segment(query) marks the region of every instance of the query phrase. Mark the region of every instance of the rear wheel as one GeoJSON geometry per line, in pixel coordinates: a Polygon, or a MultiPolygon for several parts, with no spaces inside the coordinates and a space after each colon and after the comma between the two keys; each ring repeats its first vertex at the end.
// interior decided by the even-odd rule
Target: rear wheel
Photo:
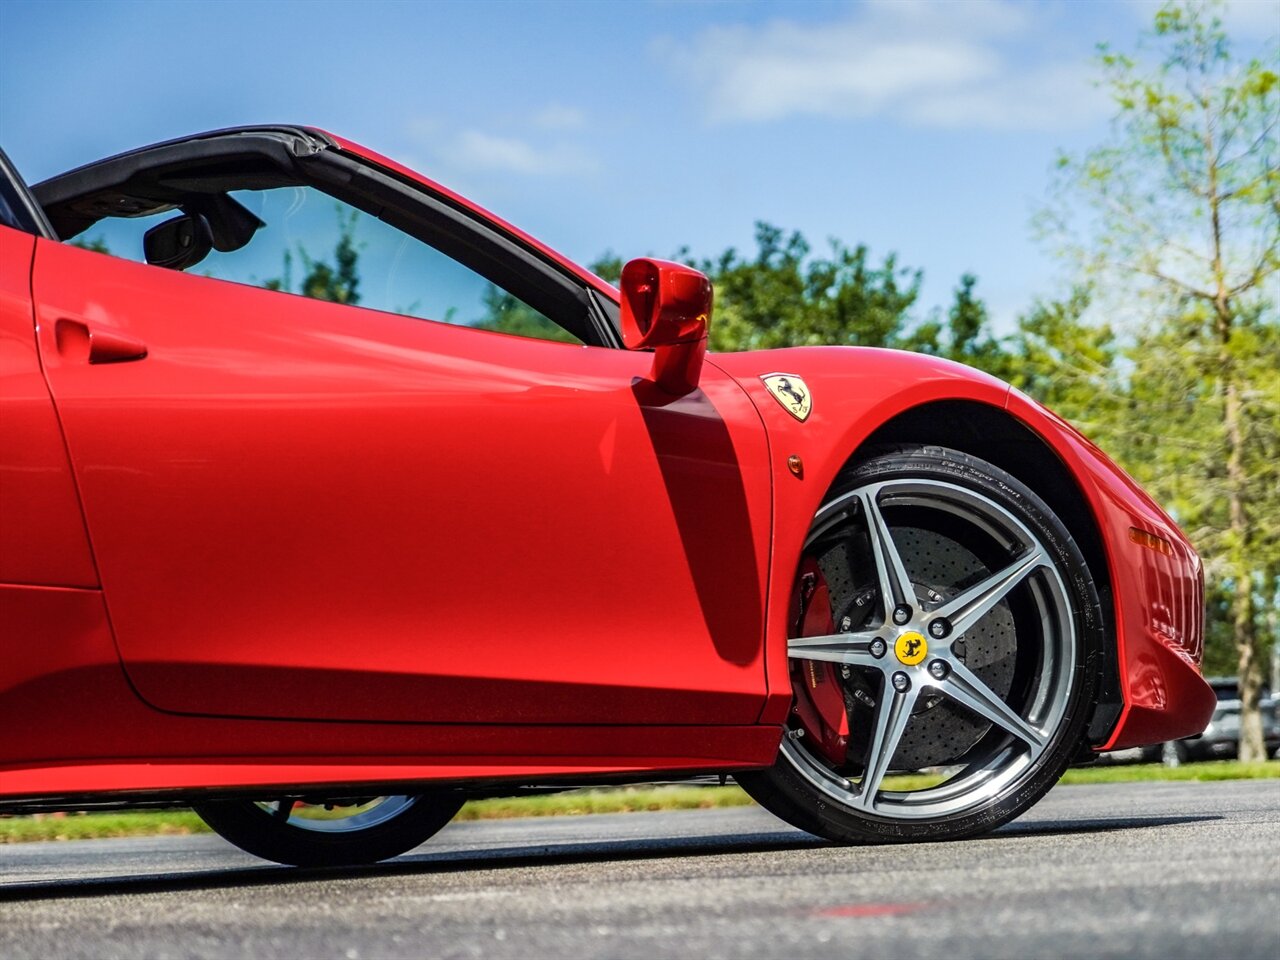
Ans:
{"type": "Polygon", "coordinates": [[[208,801],[194,805],[194,809],[216,833],[247,852],[275,862],[298,866],[337,866],[372,863],[398,855],[416,847],[445,826],[460,809],[465,799],[459,794],[444,792],[438,794],[337,798],[286,797],[273,801],[228,800],[208,801]]]}
{"type": "Polygon", "coordinates": [[[888,450],[844,471],[812,523],[793,595],[789,652],[794,701],[778,762],[769,770],[742,774],[738,780],[759,803],[803,829],[838,841],[875,842],[960,838],[987,831],[1025,811],[1056,782],[1080,744],[1097,683],[1093,665],[1103,636],[1099,599],[1084,559],[1063,524],[1029,488],[991,464],[947,448],[914,446],[888,450]]]}

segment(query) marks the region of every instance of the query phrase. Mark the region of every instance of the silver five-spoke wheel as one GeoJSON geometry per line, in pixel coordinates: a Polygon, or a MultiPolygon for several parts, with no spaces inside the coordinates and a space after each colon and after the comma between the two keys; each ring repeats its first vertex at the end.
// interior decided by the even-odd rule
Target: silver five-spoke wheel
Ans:
{"type": "Polygon", "coordinates": [[[346,833],[362,830],[388,822],[396,817],[418,800],[417,796],[399,795],[324,801],[313,803],[291,797],[272,801],[259,801],[256,805],[279,823],[290,825],[299,829],[323,833],[346,833]]]}
{"type": "Polygon", "coordinates": [[[995,466],[941,448],[918,448],[877,457],[849,472],[813,519],[792,601],[788,655],[795,699],[776,768],[740,778],[757,799],[791,821],[837,839],[902,839],[968,835],[1014,816],[1052,785],[1078,745],[1084,715],[1077,707],[1091,697],[1092,679],[1081,670],[1086,646],[1097,642],[1097,597],[1080,554],[1065,527],[1031,492],[995,466]]]}

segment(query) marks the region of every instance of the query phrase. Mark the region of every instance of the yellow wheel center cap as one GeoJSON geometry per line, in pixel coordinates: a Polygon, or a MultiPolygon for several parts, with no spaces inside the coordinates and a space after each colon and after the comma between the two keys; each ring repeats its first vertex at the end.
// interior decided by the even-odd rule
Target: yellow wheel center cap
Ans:
{"type": "Polygon", "coordinates": [[[915,666],[924,660],[928,652],[927,640],[920,632],[908,631],[900,635],[895,641],[894,652],[899,661],[905,665],[915,666]]]}

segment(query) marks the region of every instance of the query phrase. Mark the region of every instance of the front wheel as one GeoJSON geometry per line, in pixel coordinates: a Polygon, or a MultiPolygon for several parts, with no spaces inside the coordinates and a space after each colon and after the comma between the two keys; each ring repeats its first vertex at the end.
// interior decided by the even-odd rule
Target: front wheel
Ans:
{"type": "Polygon", "coordinates": [[[445,826],[465,803],[461,794],[442,792],[436,794],[345,798],[285,797],[275,801],[225,800],[207,801],[193,805],[196,812],[215,832],[242,849],[261,858],[288,865],[311,867],[343,866],[372,863],[398,855],[416,847],[445,826]]]}
{"type": "Polygon", "coordinates": [[[1079,747],[1096,688],[1096,659],[1103,636],[1100,602],[1086,563],[1066,527],[1030,489],[996,466],[948,448],[915,446],[889,449],[843,472],[813,520],[794,587],[788,648],[794,701],[776,766],[737,777],[748,793],[772,812],[810,832],[844,843],[956,839],[988,831],[1029,809],[1058,779],[1079,747]]]}

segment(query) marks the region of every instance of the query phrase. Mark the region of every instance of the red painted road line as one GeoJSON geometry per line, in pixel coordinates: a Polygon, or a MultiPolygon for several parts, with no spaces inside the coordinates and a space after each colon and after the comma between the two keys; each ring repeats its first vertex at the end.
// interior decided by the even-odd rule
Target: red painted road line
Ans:
{"type": "Polygon", "coordinates": [[[930,904],[922,903],[862,903],[833,906],[824,908],[814,911],[811,915],[817,917],[865,917],[886,916],[910,913],[926,908],[930,904]]]}

